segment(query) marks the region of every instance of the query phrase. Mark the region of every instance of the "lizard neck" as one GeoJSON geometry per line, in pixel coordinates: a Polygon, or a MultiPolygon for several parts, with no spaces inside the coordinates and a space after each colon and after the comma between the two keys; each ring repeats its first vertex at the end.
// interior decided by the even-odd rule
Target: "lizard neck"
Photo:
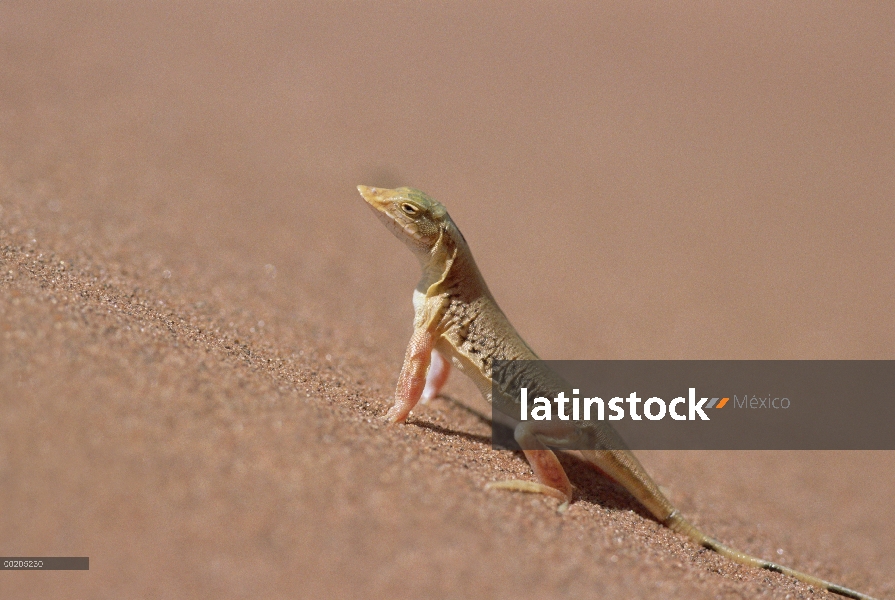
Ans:
{"type": "Polygon", "coordinates": [[[484,295],[491,296],[465,240],[452,222],[447,222],[440,237],[430,252],[419,256],[422,269],[422,276],[415,290],[428,299],[450,293],[454,294],[459,293],[468,300],[484,295]]]}
{"type": "Polygon", "coordinates": [[[468,304],[479,298],[493,300],[464,239],[452,222],[447,222],[443,228],[440,237],[430,252],[419,256],[422,268],[422,276],[414,292],[415,327],[424,327],[433,330],[439,326],[449,305],[453,302],[468,304]]]}

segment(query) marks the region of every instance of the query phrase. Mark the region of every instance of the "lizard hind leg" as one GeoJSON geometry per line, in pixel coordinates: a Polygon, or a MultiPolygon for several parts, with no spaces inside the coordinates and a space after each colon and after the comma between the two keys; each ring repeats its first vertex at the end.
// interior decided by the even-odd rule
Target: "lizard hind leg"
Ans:
{"type": "Polygon", "coordinates": [[[486,489],[499,489],[532,493],[539,493],[561,500],[560,512],[564,512],[573,498],[573,488],[565,471],[555,453],[551,450],[538,439],[534,430],[525,423],[516,428],[515,437],[520,444],[537,480],[536,482],[523,480],[509,480],[487,483],[486,489]]]}

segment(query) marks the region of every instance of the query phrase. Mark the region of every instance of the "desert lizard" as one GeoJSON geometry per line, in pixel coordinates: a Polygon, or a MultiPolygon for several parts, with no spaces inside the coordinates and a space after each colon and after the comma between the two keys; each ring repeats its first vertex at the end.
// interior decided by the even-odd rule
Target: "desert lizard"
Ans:
{"type": "MultiPolygon", "coordinates": [[[[420,261],[423,275],[413,294],[415,312],[414,327],[397,384],[394,403],[386,415],[391,423],[403,423],[419,400],[435,397],[445,382],[453,364],[474,381],[486,399],[491,400],[493,360],[537,360],[537,356],[513,328],[489,291],[464,238],[443,205],[421,192],[411,188],[388,189],[358,186],[359,192],[390,230],[410,248],[420,261]]],[[[705,534],[686,520],[664,495],[633,454],[626,450],[593,449],[579,451],[584,458],[624,486],[658,521],[674,531],[684,534],[696,543],[742,564],[788,575],[809,584],[850,598],[872,600],[869,596],[804,573],[738,551],[705,534]]],[[[556,454],[528,431],[517,429],[516,436],[529,435],[523,450],[538,482],[516,480],[491,483],[487,487],[541,493],[557,498],[566,506],[572,499],[573,488],[556,454]]]]}

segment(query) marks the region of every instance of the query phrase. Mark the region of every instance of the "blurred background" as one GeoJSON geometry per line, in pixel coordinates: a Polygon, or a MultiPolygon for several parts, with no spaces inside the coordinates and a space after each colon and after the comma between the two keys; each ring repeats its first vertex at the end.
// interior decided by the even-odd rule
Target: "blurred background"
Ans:
{"type": "MultiPolygon", "coordinates": [[[[374,3],[5,3],[0,8],[3,167],[16,176],[46,177],[48,169],[67,170],[71,190],[59,201],[65,210],[87,195],[96,213],[178,236],[185,227],[199,246],[247,247],[268,263],[325,271],[327,262],[358,251],[349,240],[374,226],[353,189],[358,184],[419,187],[444,202],[460,225],[498,299],[541,354],[554,358],[891,358],[895,342],[893,259],[895,255],[895,41],[890,3],[569,3],[560,8],[543,4],[455,3],[421,6],[374,3]],[[296,239],[323,232],[314,256],[296,256],[296,239]]],[[[366,284],[415,271],[402,248],[382,236],[375,265],[364,265],[366,284]]],[[[376,310],[390,310],[394,299],[384,295],[376,310]]]]}

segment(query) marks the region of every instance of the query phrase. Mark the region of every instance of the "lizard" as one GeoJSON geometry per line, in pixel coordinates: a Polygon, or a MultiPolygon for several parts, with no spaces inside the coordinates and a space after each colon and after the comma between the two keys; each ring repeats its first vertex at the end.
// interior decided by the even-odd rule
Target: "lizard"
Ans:
{"type": "MultiPolygon", "coordinates": [[[[392,424],[404,423],[417,403],[436,397],[447,380],[452,364],[473,380],[487,401],[492,401],[492,365],[494,360],[537,361],[538,357],[516,331],[492,296],[474,260],[466,240],[442,204],[419,190],[406,187],[395,189],[358,186],[358,191],[379,218],[417,257],[422,268],[422,276],[413,293],[414,319],[413,330],[398,379],[393,403],[385,418],[392,424]]],[[[633,453],[622,445],[613,444],[611,449],[596,447],[579,451],[584,459],[619,483],[663,525],[702,546],[743,565],[784,574],[824,590],[858,600],[873,600],[870,596],[779,564],[738,551],[707,535],[683,517],[662,492],[633,453]]],[[[518,426],[514,432],[537,481],[514,480],[490,482],[486,488],[539,493],[559,499],[562,512],[573,499],[573,487],[555,452],[548,445],[551,439],[558,439],[562,431],[534,431],[529,423],[518,426]]],[[[603,434],[618,436],[607,423],[603,434]]]]}

